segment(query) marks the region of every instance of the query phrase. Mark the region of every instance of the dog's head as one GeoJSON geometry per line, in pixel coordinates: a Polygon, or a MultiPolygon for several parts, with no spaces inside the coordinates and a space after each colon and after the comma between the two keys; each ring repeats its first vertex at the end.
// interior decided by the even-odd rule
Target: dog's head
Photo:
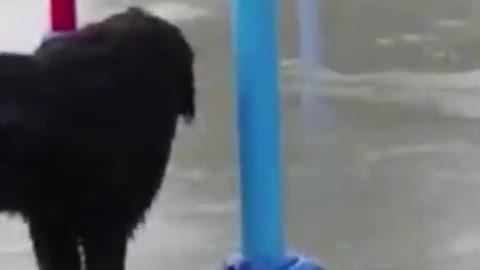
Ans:
{"type": "Polygon", "coordinates": [[[163,19],[148,13],[137,7],[131,7],[124,12],[112,16],[104,21],[105,24],[120,31],[131,34],[130,42],[135,42],[149,49],[145,52],[147,57],[155,57],[154,61],[160,64],[162,71],[168,73],[178,82],[179,100],[178,108],[181,115],[188,121],[194,120],[195,112],[195,86],[194,63],[194,51],[179,27],[163,19]]]}
{"type": "Polygon", "coordinates": [[[132,60],[131,62],[144,66],[150,66],[155,69],[157,76],[163,80],[170,78],[176,92],[177,108],[178,114],[182,116],[188,123],[195,118],[195,96],[194,51],[179,27],[163,19],[153,15],[137,7],[132,7],[123,12],[115,14],[98,23],[92,24],[86,27],[83,31],[85,35],[91,35],[88,40],[97,39],[98,43],[103,43],[116,50],[121,51],[122,55],[132,60]]]}
{"type": "Polygon", "coordinates": [[[101,21],[90,24],[65,36],[58,37],[45,41],[35,52],[36,57],[51,70],[55,69],[62,74],[65,67],[71,70],[73,66],[89,66],[90,68],[109,69],[113,72],[132,74],[137,80],[150,81],[149,86],[154,86],[156,81],[161,91],[166,91],[159,96],[172,104],[176,113],[188,122],[192,121],[195,116],[195,94],[194,55],[193,50],[180,28],[165,20],[149,13],[139,8],[133,7],[123,12],[115,14],[101,21]]]}

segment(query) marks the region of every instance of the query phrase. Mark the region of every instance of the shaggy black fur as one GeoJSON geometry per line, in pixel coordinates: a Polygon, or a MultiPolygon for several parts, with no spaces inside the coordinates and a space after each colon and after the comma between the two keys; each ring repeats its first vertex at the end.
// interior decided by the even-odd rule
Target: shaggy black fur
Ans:
{"type": "Polygon", "coordinates": [[[28,223],[40,270],[80,270],[83,261],[86,270],[124,270],[128,240],[145,215],[161,185],[175,133],[177,118],[183,115],[188,122],[194,118],[194,91],[193,52],[179,28],[138,8],[131,8],[126,11],[85,27],[68,35],[46,41],[30,56],[7,54],[0,55],[0,210],[22,215],[28,223]]]}

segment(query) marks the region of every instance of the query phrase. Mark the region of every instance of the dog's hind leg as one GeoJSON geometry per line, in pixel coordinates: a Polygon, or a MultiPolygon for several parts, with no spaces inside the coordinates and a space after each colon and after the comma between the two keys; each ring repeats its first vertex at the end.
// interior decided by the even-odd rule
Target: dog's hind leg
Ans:
{"type": "Polygon", "coordinates": [[[85,256],[86,270],[124,270],[127,250],[128,237],[126,233],[119,231],[114,225],[110,229],[106,229],[91,231],[82,236],[82,244],[85,256]]]}
{"type": "Polygon", "coordinates": [[[34,250],[40,270],[81,270],[81,258],[78,246],[78,240],[72,230],[70,230],[68,225],[61,222],[39,222],[30,220],[30,233],[34,250]]]}

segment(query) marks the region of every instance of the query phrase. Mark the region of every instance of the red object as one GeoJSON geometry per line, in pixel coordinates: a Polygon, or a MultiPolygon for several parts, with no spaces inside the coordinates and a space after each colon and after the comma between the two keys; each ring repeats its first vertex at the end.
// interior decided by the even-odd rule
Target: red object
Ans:
{"type": "Polygon", "coordinates": [[[51,31],[56,32],[71,31],[76,29],[76,7],[75,0],[50,0],[51,31]]]}

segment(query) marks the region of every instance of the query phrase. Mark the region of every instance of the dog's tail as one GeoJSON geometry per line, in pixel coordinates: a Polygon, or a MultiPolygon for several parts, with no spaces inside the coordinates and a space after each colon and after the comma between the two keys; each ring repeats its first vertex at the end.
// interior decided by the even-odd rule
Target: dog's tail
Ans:
{"type": "Polygon", "coordinates": [[[47,101],[48,93],[42,89],[43,80],[40,66],[34,57],[28,54],[6,53],[0,53],[0,84],[1,88],[0,97],[0,129],[6,126],[17,122],[19,117],[23,115],[24,111],[37,109],[38,106],[43,106],[47,101]]]}
{"type": "Polygon", "coordinates": [[[37,75],[39,70],[36,60],[32,56],[27,54],[9,53],[0,53],[0,74],[3,80],[10,81],[14,81],[19,84],[31,83],[30,76],[37,75]]]}
{"type": "Polygon", "coordinates": [[[46,119],[46,112],[45,108],[49,100],[49,95],[42,86],[43,82],[39,66],[35,59],[30,55],[17,54],[13,53],[0,53],[0,142],[1,163],[7,158],[12,159],[25,155],[25,150],[29,148],[38,135],[42,132],[46,119]]]}
{"type": "MultiPolygon", "coordinates": [[[[1,87],[0,100],[1,105],[13,105],[9,102],[15,103],[28,101],[33,102],[32,99],[38,97],[41,92],[41,78],[40,66],[34,57],[29,54],[7,53],[0,53],[0,83],[1,87]]],[[[5,106],[2,107],[3,110],[5,106]]]]}

